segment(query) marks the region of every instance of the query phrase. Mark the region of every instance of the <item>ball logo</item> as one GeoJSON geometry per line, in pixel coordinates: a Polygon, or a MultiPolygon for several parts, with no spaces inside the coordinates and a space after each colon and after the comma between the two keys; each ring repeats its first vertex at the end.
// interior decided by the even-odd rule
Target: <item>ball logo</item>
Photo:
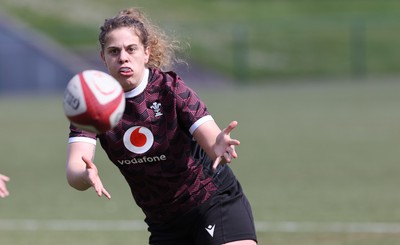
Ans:
{"type": "Polygon", "coordinates": [[[66,89],[64,95],[64,102],[65,104],[70,106],[72,109],[77,110],[79,107],[80,103],[79,98],[76,98],[72,92],[68,89],[66,89]]]}
{"type": "Polygon", "coordinates": [[[126,148],[130,151],[137,154],[141,154],[146,152],[150,149],[153,144],[154,140],[154,137],[151,131],[147,128],[140,126],[134,126],[136,127],[129,128],[125,133],[123,137],[123,141],[126,148]]]}

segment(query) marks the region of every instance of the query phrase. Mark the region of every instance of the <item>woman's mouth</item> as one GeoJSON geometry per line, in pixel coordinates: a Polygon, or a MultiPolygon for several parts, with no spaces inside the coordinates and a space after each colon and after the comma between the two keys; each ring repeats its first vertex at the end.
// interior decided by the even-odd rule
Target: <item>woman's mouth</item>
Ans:
{"type": "Polygon", "coordinates": [[[127,67],[123,67],[119,69],[119,73],[124,76],[131,76],[133,74],[133,70],[131,68],[127,67]]]}

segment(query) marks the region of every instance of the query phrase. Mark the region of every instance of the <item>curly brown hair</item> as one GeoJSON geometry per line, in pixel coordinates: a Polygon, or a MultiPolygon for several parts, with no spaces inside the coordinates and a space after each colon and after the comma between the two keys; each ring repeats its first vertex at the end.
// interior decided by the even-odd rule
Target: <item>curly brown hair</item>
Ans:
{"type": "Polygon", "coordinates": [[[151,23],[148,17],[142,12],[136,8],[129,8],[119,12],[119,14],[109,19],[105,19],[103,26],[100,27],[99,41],[102,53],[104,50],[104,46],[107,40],[107,34],[116,29],[123,27],[133,27],[141,42],[145,48],[150,48],[150,55],[149,60],[146,66],[149,68],[166,69],[170,69],[174,63],[181,61],[176,58],[176,51],[180,50],[181,48],[179,41],[171,39],[168,35],[157,26],[151,23]]]}

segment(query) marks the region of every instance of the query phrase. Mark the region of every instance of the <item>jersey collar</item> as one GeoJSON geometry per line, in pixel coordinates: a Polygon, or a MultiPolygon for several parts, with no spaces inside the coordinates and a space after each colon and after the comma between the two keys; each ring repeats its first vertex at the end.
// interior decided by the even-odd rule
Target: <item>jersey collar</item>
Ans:
{"type": "Polygon", "coordinates": [[[132,90],[125,92],[125,97],[128,98],[132,98],[142,93],[145,89],[147,87],[149,75],[149,69],[145,69],[144,75],[142,80],[138,87],[137,87],[132,90]]]}

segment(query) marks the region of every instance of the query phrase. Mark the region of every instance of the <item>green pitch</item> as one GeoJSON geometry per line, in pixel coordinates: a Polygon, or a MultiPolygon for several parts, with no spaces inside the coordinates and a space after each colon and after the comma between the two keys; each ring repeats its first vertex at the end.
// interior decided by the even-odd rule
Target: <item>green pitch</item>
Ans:
{"type": "MultiPolygon", "coordinates": [[[[237,148],[239,157],[232,165],[252,204],[257,224],[286,222],[324,224],[339,222],[344,224],[359,223],[374,223],[397,224],[400,220],[399,172],[400,118],[400,84],[393,82],[363,82],[358,83],[291,86],[242,87],[215,91],[202,90],[198,93],[207,103],[210,110],[222,128],[233,119],[239,120],[239,126],[231,135],[241,140],[241,145],[237,148]]],[[[97,197],[94,191],[78,192],[69,187],[65,178],[65,161],[68,124],[62,110],[62,97],[56,96],[28,97],[24,96],[0,97],[0,171],[10,176],[9,189],[12,195],[0,201],[0,244],[83,245],[128,244],[146,244],[148,235],[145,227],[130,230],[121,228],[109,229],[90,228],[94,221],[102,222],[128,220],[143,221],[143,215],[130,196],[129,189],[115,167],[108,162],[103,152],[99,148],[95,159],[104,183],[112,196],[111,200],[97,197]],[[89,220],[93,222],[78,231],[80,227],[71,228],[75,221],[89,220]],[[44,222],[49,227],[36,225],[44,222]],[[18,227],[11,225],[19,221],[18,227]]],[[[261,226],[258,235],[261,244],[283,245],[398,244],[400,240],[400,233],[386,231],[337,232],[333,231],[269,230],[261,226]]]]}

